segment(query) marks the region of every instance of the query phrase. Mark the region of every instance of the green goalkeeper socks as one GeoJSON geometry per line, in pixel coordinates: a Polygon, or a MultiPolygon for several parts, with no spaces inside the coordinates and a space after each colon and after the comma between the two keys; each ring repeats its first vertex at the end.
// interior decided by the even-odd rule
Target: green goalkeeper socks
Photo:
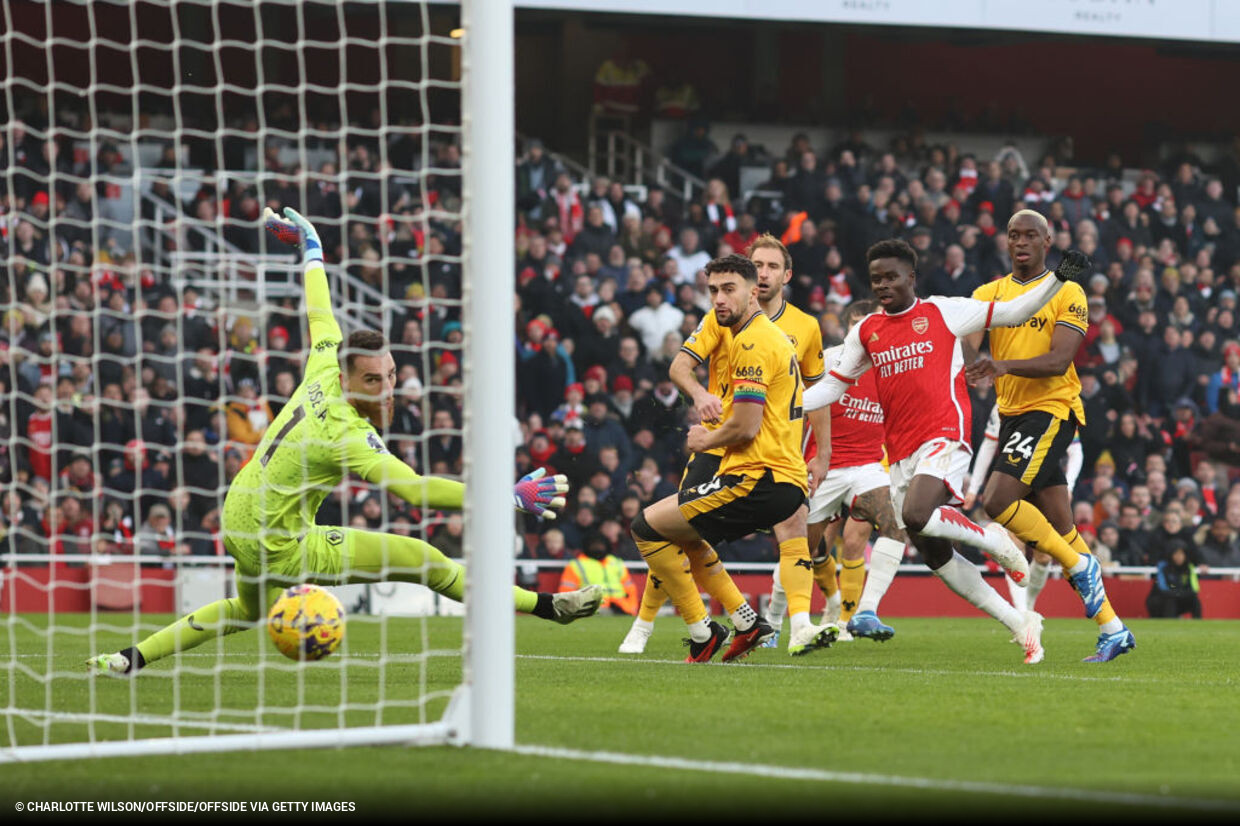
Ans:
{"type": "Polygon", "coordinates": [[[178,652],[192,648],[212,639],[246,629],[249,625],[240,598],[231,598],[217,601],[198,609],[145,639],[135,646],[145,665],[178,652]]]}

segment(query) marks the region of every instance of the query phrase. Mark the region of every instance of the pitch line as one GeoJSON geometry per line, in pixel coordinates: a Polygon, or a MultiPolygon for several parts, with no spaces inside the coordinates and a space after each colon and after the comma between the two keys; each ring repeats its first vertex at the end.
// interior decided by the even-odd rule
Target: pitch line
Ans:
{"type": "Polygon", "coordinates": [[[623,765],[762,777],[781,780],[802,780],[860,785],[874,785],[951,792],[1045,799],[1055,799],[1104,804],[1116,804],[1143,807],[1178,808],[1208,811],[1240,812],[1240,801],[1163,796],[1062,787],[1050,787],[850,772],[746,763],[705,761],[692,759],[598,751],[587,751],[535,745],[516,745],[512,751],[522,755],[623,765]]]}
{"type": "Polygon", "coordinates": [[[54,722],[99,723],[112,723],[213,730],[217,729],[248,733],[274,732],[287,730],[279,727],[248,724],[190,720],[152,715],[129,715],[95,714],[38,710],[28,710],[16,708],[11,710],[16,717],[48,718],[54,722]]]}
{"type": "MultiPolygon", "coordinates": [[[[694,666],[701,667],[794,670],[817,671],[844,671],[874,673],[898,673],[927,676],[1005,677],[1061,680],[1087,682],[1121,682],[1127,684],[1168,684],[1176,682],[1154,678],[1123,675],[1097,676],[1051,673],[1040,671],[1033,667],[1026,671],[987,671],[909,668],[849,665],[823,665],[764,663],[747,662],[736,665],[713,662],[694,666]]],[[[610,657],[595,657],[517,654],[517,659],[530,660],[541,660],[686,666],[683,660],[610,657]]],[[[1198,685],[1231,685],[1231,680],[1195,681],[1198,685]]]]}

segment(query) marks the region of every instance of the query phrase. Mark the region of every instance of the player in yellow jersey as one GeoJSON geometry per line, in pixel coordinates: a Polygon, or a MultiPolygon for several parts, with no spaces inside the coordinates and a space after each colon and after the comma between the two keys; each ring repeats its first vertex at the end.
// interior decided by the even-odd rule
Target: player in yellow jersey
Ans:
{"type": "MultiPolygon", "coordinates": [[[[793,344],[804,384],[808,386],[824,376],[820,328],[814,318],[785,301],[782,290],[792,276],[790,255],[779,240],[768,234],[755,239],[746,252],[757,270],[759,307],[784,333],[793,344]]],[[[727,352],[732,333],[711,312],[685,342],[669,370],[670,378],[694,403],[706,428],[715,429],[731,414],[727,352]],[[709,364],[708,388],[696,380],[693,369],[699,364],[709,364]]],[[[800,553],[798,539],[806,537],[806,511],[802,510],[773,528],[781,550],[781,565],[786,554],[793,569],[791,575],[805,599],[796,603],[805,615],[796,621],[798,627],[809,628],[809,600],[817,570],[809,577],[800,575],[804,567],[795,563],[807,554],[800,553]]],[[[656,578],[647,577],[639,613],[619,649],[620,653],[642,653],[652,632],[655,616],[667,599],[656,578]]],[[[724,449],[717,448],[692,455],[681,478],[681,491],[709,482],[716,475],[724,449]]],[[[739,598],[739,592],[715,593],[724,580],[705,575],[718,563],[715,554],[692,570],[698,585],[731,612],[730,601],[739,598]]],[[[816,411],[809,416],[820,448],[826,448],[828,454],[812,463],[810,473],[816,480],[825,474],[829,453],[829,416],[816,411]]],[[[803,630],[792,652],[802,654],[824,629],[803,630]]]]}
{"type": "MultiPolygon", "coordinates": [[[[998,451],[981,500],[988,515],[1023,541],[1030,550],[1045,552],[1057,560],[1084,603],[1086,617],[1095,619],[1101,629],[1095,652],[1086,662],[1106,662],[1136,647],[1132,633],[1117,616],[1107,599],[1099,565],[1074,526],[1070,495],[1064,471],[1067,450],[1084,418],[1079,381],[1072,361],[1088,328],[1087,300],[1079,284],[1067,283],[1024,325],[1008,328],[996,327],[990,331],[990,357],[980,357],[966,369],[969,382],[994,379],[1000,417],[998,451]]],[[[1014,214],[1008,223],[1008,245],[1014,272],[975,290],[972,298],[989,301],[1005,301],[1026,293],[1051,276],[1044,263],[1052,240],[1046,218],[1027,208],[1014,214]]],[[[977,351],[985,332],[971,335],[968,343],[977,351]]]]}
{"type": "MultiPolygon", "coordinates": [[[[645,508],[632,524],[632,535],[659,587],[666,591],[690,631],[690,662],[708,662],[728,637],[728,630],[710,619],[690,572],[695,560],[714,553],[712,545],[741,538],[757,530],[784,522],[805,509],[808,475],[801,451],[802,419],[800,370],[792,343],[758,306],[757,268],[744,256],[730,255],[711,261],[706,268],[715,321],[731,334],[727,355],[731,412],[716,429],[696,425],[689,430],[687,445],[695,454],[724,447],[717,474],[710,481],[669,496],[645,508]]],[[[736,631],[724,661],[743,657],[775,632],[743,599],[730,614],[736,631]]],[[[811,625],[817,631],[800,653],[830,644],[835,634],[811,625]]],[[[807,552],[798,564],[808,572],[809,560],[807,552]]],[[[715,562],[718,577],[724,574],[722,563],[715,562]]]]}

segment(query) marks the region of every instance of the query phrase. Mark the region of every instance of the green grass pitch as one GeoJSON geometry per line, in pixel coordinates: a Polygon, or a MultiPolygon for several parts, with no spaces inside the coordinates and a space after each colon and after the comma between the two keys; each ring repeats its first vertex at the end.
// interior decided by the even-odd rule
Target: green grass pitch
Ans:
{"type": "MultiPolygon", "coordinates": [[[[885,645],[859,640],[799,658],[765,648],[738,664],[684,665],[683,626],[675,617],[661,617],[646,654],[634,657],[615,653],[629,619],[604,615],[565,628],[524,616],[517,618],[517,754],[445,747],[212,754],[0,765],[0,811],[9,814],[18,800],[345,800],[364,813],[492,813],[512,819],[564,819],[586,807],[585,821],[639,820],[660,812],[724,816],[788,813],[883,818],[904,813],[972,818],[1014,816],[1233,819],[1240,813],[1240,622],[1133,621],[1139,648],[1109,665],[1083,664],[1096,636],[1093,624],[1083,620],[1047,621],[1045,663],[1027,668],[999,625],[987,619],[892,619],[898,635],[885,645]]],[[[437,720],[460,673],[460,619],[353,619],[346,655],[301,668],[285,660],[257,633],[238,634],[224,641],[220,661],[211,646],[154,666],[136,680],[80,679],[80,664],[89,651],[126,645],[125,617],[106,619],[117,631],[84,634],[85,618],[61,618],[50,648],[41,617],[23,617],[2,630],[5,670],[0,673],[0,708],[53,709],[57,722],[35,721],[6,710],[0,739],[26,744],[84,739],[90,732],[73,714],[95,707],[94,737],[167,736],[172,730],[160,721],[179,707],[185,735],[206,731],[210,710],[222,706],[236,712],[218,717],[221,731],[371,723],[381,708],[383,723],[437,720]],[[49,682],[40,678],[50,670],[65,674],[49,682]]]]}

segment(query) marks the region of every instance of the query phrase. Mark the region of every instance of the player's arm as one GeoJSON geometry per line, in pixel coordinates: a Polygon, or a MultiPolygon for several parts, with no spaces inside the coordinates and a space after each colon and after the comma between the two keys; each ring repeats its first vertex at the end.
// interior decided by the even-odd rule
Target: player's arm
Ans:
{"type": "Polygon", "coordinates": [[[333,313],[330,290],[323,264],[323,254],[320,239],[312,224],[291,207],[285,207],[283,219],[269,207],[264,210],[265,226],[281,241],[302,248],[304,267],[303,286],[305,293],[311,346],[315,347],[325,341],[338,342],[342,340],[342,333],[333,313]]]}
{"type": "MultiPolygon", "coordinates": [[[[464,484],[456,481],[434,476],[421,476],[404,462],[389,453],[376,432],[369,428],[357,428],[344,440],[347,466],[362,478],[395,494],[415,507],[428,507],[436,509],[462,509],[464,502],[464,484]]],[[[514,508],[548,519],[554,519],[558,510],[563,508],[568,487],[567,477],[560,475],[546,476],[545,468],[540,468],[521,479],[514,487],[514,508]]]]}
{"type": "Polygon", "coordinates": [[[722,338],[722,332],[712,313],[701,321],[696,329],[684,342],[669,368],[669,377],[682,393],[690,399],[703,421],[718,422],[722,415],[722,403],[719,397],[711,393],[698,382],[695,373],[696,366],[705,363],[709,357],[719,357],[718,349],[722,338]]]}
{"type": "Polygon", "coordinates": [[[827,372],[825,377],[803,393],[803,409],[808,413],[828,406],[841,398],[847,390],[871,365],[870,358],[860,340],[860,322],[851,328],[846,336],[841,355],[835,366],[827,372]]]}
{"type": "Polygon", "coordinates": [[[748,394],[743,398],[738,397],[733,399],[732,413],[718,429],[709,430],[697,424],[691,428],[688,436],[687,445],[691,451],[697,452],[749,442],[757,436],[761,425],[765,400],[764,391],[760,399],[754,394],[748,394]]]}
{"type": "Polygon", "coordinates": [[[722,414],[722,401],[700,384],[695,374],[696,365],[703,362],[698,361],[696,355],[683,348],[675,356],[669,368],[669,377],[679,390],[691,400],[703,421],[716,422],[722,414]]]}
{"type": "Polygon", "coordinates": [[[1072,363],[1083,338],[1083,332],[1078,328],[1058,323],[1052,335],[1051,347],[1047,352],[1031,358],[1008,360],[994,360],[981,356],[965,370],[969,382],[985,376],[995,378],[1005,375],[1010,375],[1027,378],[1038,378],[1060,376],[1064,374],[1072,363]]]}
{"type": "Polygon", "coordinates": [[[1068,250],[1052,278],[1045,278],[1033,288],[1011,300],[983,302],[972,299],[959,299],[939,300],[935,302],[940,308],[950,301],[956,309],[947,320],[956,336],[965,337],[999,326],[1010,327],[1022,325],[1031,318],[1048,303],[1065,283],[1072,282],[1081,286],[1092,270],[1092,263],[1088,256],[1076,250],[1068,250]]]}

